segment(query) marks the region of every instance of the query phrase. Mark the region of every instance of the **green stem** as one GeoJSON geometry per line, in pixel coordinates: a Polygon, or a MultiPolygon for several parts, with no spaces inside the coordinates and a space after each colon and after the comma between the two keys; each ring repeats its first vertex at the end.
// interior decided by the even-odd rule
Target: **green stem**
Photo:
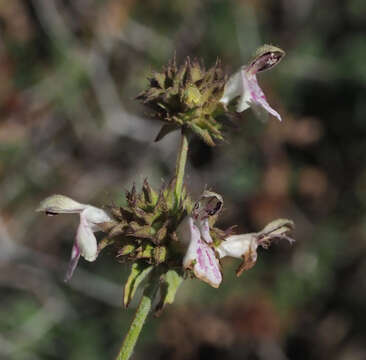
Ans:
{"type": "Polygon", "coordinates": [[[176,165],[176,173],[175,171],[176,179],[175,194],[177,199],[178,205],[180,201],[184,177],[185,167],[187,159],[188,147],[188,140],[185,129],[182,129],[181,137],[181,141],[178,155],[176,165]]]}
{"type": "Polygon", "coordinates": [[[157,288],[156,284],[152,284],[147,286],[141,299],[133,320],[131,324],[128,332],[123,342],[119,353],[116,360],[126,360],[130,359],[139,336],[146,319],[151,309],[153,300],[156,292],[157,288]]]}

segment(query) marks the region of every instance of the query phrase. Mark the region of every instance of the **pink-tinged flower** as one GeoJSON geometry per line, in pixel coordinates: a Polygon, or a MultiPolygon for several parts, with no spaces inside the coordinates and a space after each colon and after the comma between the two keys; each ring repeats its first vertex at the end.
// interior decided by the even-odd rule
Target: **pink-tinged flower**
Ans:
{"type": "Polygon", "coordinates": [[[91,262],[96,260],[98,253],[97,241],[94,232],[103,230],[98,226],[104,223],[112,221],[109,215],[103,210],[93,206],[79,203],[68,197],[61,195],[52,195],[41,202],[40,205],[36,211],[44,212],[47,215],[51,216],[61,214],[61,213],[80,214],[80,222],[78,227],[75,241],[72,250],[71,258],[65,279],[66,282],[71,278],[81,256],[86,260],[91,262]]]}
{"type": "Polygon", "coordinates": [[[285,239],[291,243],[295,241],[287,235],[295,227],[292,221],[285,219],[279,219],[270,223],[261,231],[257,233],[252,233],[228,236],[216,249],[219,256],[221,258],[228,256],[236,258],[243,259],[242,263],[237,270],[237,276],[239,276],[245,271],[250,269],[255,265],[257,258],[257,249],[259,245],[267,249],[273,240],[280,239],[285,239]]]}
{"type": "Polygon", "coordinates": [[[219,195],[205,190],[199,201],[195,205],[191,215],[186,217],[179,226],[177,230],[178,238],[185,244],[189,246],[183,260],[183,265],[184,269],[191,269],[196,277],[216,288],[220,285],[222,278],[219,261],[216,256],[209,227],[209,217],[213,216],[221,210],[223,204],[222,197],[219,195]]]}
{"type": "Polygon", "coordinates": [[[224,93],[220,101],[225,107],[233,100],[238,97],[240,97],[238,101],[236,111],[241,112],[251,107],[257,116],[262,119],[266,118],[268,113],[276,117],[281,121],[281,117],[279,113],[274,110],[268,103],[264,94],[258,83],[256,75],[258,73],[272,68],[282,59],[285,54],[284,51],[276,47],[268,45],[265,45],[258,49],[254,58],[248,65],[244,66],[230,77],[225,86],[224,93]]]}

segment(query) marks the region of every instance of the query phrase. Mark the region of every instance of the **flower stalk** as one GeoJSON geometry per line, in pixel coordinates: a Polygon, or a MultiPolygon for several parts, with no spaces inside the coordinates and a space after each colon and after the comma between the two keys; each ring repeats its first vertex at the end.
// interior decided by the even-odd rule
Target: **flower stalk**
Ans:
{"type": "Polygon", "coordinates": [[[177,201],[177,205],[178,207],[181,199],[182,187],[183,187],[185,168],[187,159],[188,149],[188,140],[187,136],[186,131],[183,127],[182,129],[180,146],[177,158],[175,176],[176,174],[176,179],[175,194],[177,201]]]}
{"type": "Polygon", "coordinates": [[[157,289],[157,284],[153,283],[149,283],[145,289],[129,329],[125,337],[118,355],[116,360],[126,360],[130,359],[146,319],[152,307],[153,300],[155,296],[157,289]]]}

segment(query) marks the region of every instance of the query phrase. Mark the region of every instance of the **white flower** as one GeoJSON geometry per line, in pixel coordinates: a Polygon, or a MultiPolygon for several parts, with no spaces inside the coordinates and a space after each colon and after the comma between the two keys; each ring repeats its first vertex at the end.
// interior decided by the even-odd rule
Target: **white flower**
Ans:
{"type": "Polygon", "coordinates": [[[258,246],[262,246],[264,248],[268,248],[272,241],[276,239],[284,239],[292,243],[294,240],[287,235],[295,227],[292,221],[285,219],[278,219],[270,223],[261,231],[257,233],[250,233],[230,236],[217,247],[216,250],[220,258],[228,256],[241,259],[243,260],[237,271],[238,276],[255,265],[257,258],[257,250],[258,246]]]}
{"type": "Polygon", "coordinates": [[[183,260],[183,265],[184,269],[191,269],[196,277],[216,288],[219,287],[222,280],[220,265],[213,248],[213,241],[210,234],[209,223],[209,217],[215,215],[221,210],[223,202],[220,195],[205,190],[199,201],[195,205],[191,215],[186,217],[179,226],[177,230],[178,239],[188,246],[186,253],[183,260]]]}
{"type": "Polygon", "coordinates": [[[88,261],[95,261],[98,255],[97,241],[94,232],[102,230],[99,226],[100,224],[112,221],[111,217],[103,210],[93,206],[79,203],[68,197],[61,195],[52,195],[41,202],[37,210],[51,216],[63,213],[75,213],[80,214],[80,222],[78,227],[75,241],[73,247],[68,270],[65,279],[66,282],[71,278],[80,257],[81,256],[88,261]]]}
{"type": "Polygon", "coordinates": [[[258,49],[253,61],[251,61],[249,65],[244,66],[230,77],[225,86],[224,93],[220,101],[225,107],[235,98],[240,97],[237,105],[236,112],[242,112],[250,107],[251,107],[258,117],[265,120],[267,113],[268,113],[276,117],[281,121],[281,116],[269,105],[263,92],[258,83],[256,75],[258,73],[269,69],[276,65],[281,60],[285,53],[281,49],[267,45],[266,45],[259,49],[258,49]]]}

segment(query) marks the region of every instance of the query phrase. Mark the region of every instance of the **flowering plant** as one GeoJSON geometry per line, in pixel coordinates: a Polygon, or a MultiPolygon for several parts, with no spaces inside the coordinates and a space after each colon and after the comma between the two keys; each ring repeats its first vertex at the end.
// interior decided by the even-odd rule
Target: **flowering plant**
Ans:
{"type": "Polygon", "coordinates": [[[86,261],[95,261],[103,247],[111,246],[118,261],[131,263],[131,271],[124,287],[123,303],[127,308],[140,286],[145,288],[133,322],[121,348],[118,359],[128,359],[131,355],[135,344],[155,298],[159,297],[154,311],[158,316],[167,304],[171,304],[182,281],[188,277],[194,277],[216,288],[220,286],[222,279],[220,260],[226,256],[242,259],[237,272],[238,276],[253,267],[257,259],[257,250],[259,246],[266,248],[276,239],[284,239],[293,242],[288,233],[293,229],[293,223],[286,219],[274,220],[258,233],[234,234],[233,227],[223,230],[215,225],[224,203],[221,195],[205,190],[198,199],[193,200],[183,182],[190,135],[197,135],[210,146],[223,139],[221,124],[217,117],[234,112],[242,112],[250,107],[261,117],[268,113],[281,120],[280,116],[268,103],[258,83],[256,74],[271,68],[283,58],[284,52],[277,47],[266,45],[258,49],[252,61],[227,79],[222,70],[219,61],[208,71],[197,61],[192,61],[188,58],[182,66],[178,67],[174,58],[162,72],[155,72],[149,80],[149,87],[136,98],[153,110],[153,117],[164,122],[156,140],[160,140],[172,130],[181,129],[181,142],[177,158],[175,174],[169,183],[156,190],[145,180],[140,193],[134,187],[126,193],[126,206],[109,205],[102,209],[81,203],[62,195],[54,195],[43,200],[37,210],[51,216],[65,213],[80,214],[80,220],[65,281],[70,281],[81,255],[86,261]],[[98,230],[106,233],[104,238],[98,245],[95,234],[98,230]]]}

